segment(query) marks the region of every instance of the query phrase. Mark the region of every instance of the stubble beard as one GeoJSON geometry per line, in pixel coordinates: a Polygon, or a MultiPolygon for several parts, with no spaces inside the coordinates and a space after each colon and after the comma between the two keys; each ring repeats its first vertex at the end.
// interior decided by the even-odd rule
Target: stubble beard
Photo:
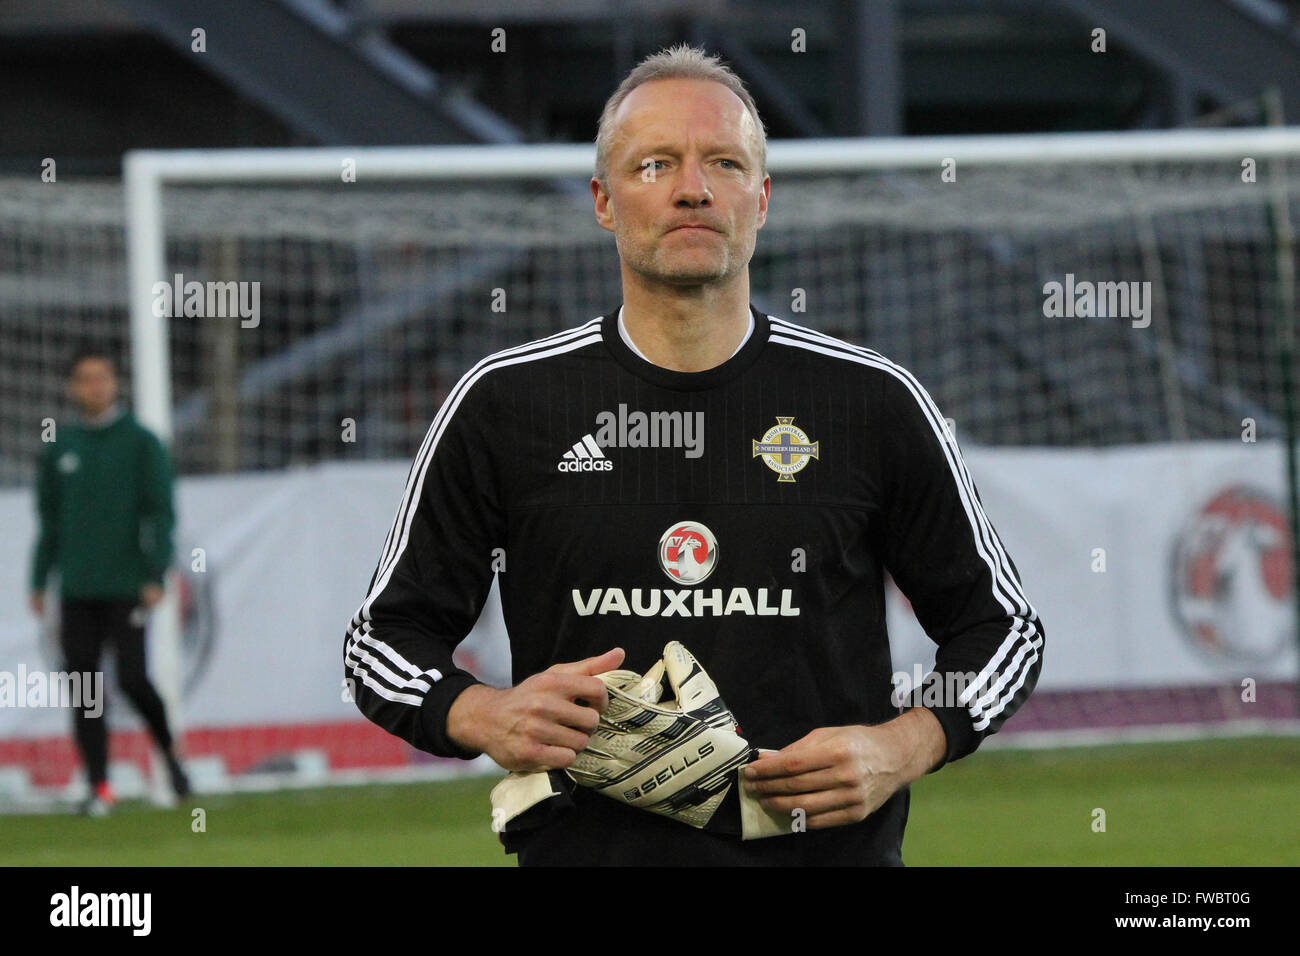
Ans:
{"type": "Polygon", "coordinates": [[[747,254],[741,255],[745,250],[739,249],[724,235],[724,247],[722,253],[711,253],[706,256],[699,253],[683,254],[667,248],[669,243],[680,241],[669,234],[658,237],[652,246],[628,240],[625,236],[616,236],[620,257],[631,270],[653,282],[675,286],[700,286],[725,280],[734,276],[746,266],[752,253],[752,244],[747,254]]]}

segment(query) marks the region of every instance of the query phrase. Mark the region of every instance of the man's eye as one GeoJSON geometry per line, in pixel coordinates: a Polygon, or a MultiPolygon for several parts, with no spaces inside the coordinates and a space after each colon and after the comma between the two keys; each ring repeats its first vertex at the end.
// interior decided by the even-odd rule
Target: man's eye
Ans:
{"type": "Polygon", "coordinates": [[[724,163],[729,164],[730,168],[738,168],[735,160],[728,159],[723,159],[719,160],[720,163],[724,163]]]}

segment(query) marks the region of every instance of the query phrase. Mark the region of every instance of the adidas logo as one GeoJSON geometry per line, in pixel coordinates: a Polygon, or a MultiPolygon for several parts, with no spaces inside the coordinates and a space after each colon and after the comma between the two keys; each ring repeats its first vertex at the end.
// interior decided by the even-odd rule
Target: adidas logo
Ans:
{"type": "Polygon", "coordinates": [[[591,435],[587,434],[566,451],[557,465],[557,470],[564,472],[580,472],[609,471],[613,470],[613,462],[606,457],[591,435]]]}

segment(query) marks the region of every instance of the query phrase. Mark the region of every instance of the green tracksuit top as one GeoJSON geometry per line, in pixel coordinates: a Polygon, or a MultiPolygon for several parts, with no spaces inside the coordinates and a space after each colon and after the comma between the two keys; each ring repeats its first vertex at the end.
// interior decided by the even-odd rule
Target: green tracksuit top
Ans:
{"type": "Polygon", "coordinates": [[[33,591],[44,589],[50,569],[59,568],[62,598],[135,598],[146,583],[160,584],[172,556],[174,516],[172,497],[172,473],[168,455],[158,438],[122,409],[105,424],[61,424],[39,461],[36,490],[39,531],[32,555],[30,583],[33,591]]]}

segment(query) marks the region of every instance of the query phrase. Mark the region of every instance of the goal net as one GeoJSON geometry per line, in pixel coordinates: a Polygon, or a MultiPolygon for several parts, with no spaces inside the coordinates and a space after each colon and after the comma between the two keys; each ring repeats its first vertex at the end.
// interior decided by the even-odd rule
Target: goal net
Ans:
{"type": "MultiPolygon", "coordinates": [[[[754,302],[765,311],[875,349],[914,372],[952,423],[986,505],[1046,625],[1045,670],[1037,693],[1001,735],[1006,741],[1295,726],[1297,660],[1287,458],[1288,351],[1296,317],[1293,225],[1300,210],[1300,129],[771,143],[772,203],[750,268],[754,302]]],[[[363,723],[340,684],[342,633],[368,581],[410,460],[450,386],[479,357],[616,309],[621,285],[614,240],[591,215],[589,146],[149,153],[128,158],[128,182],[0,180],[0,465],[9,594],[25,594],[33,522],[30,486],[45,419],[66,420],[63,365],[86,337],[118,347],[136,410],[169,438],[178,470],[177,593],[181,626],[167,683],[202,785],[245,786],[446,769],[363,723]]],[[[63,711],[0,706],[0,793],[68,787],[77,770],[63,711]]],[[[57,668],[52,623],[14,613],[0,628],[0,672],[57,668]]],[[[933,648],[891,588],[891,638],[900,689],[933,662],[933,648]]],[[[491,679],[509,680],[508,647],[499,615],[491,606],[461,653],[491,679]]],[[[148,748],[129,708],[109,697],[115,771],[125,781],[148,748]]]]}

